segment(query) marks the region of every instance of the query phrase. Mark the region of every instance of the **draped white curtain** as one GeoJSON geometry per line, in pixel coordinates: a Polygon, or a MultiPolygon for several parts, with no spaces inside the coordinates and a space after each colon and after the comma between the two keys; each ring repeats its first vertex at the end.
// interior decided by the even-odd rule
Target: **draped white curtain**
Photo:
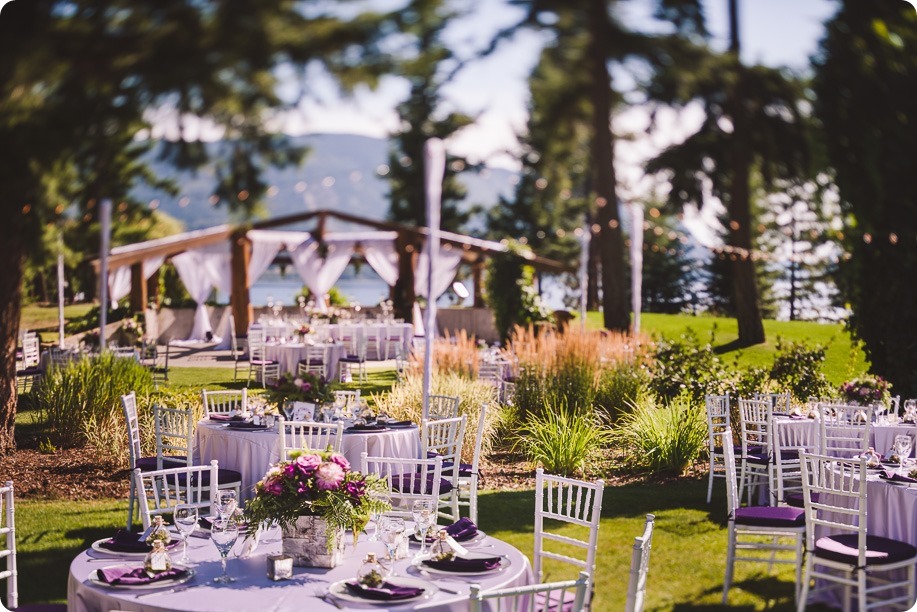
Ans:
{"type": "Polygon", "coordinates": [[[252,250],[248,268],[249,281],[252,285],[264,274],[280,250],[285,245],[290,250],[306,241],[310,236],[308,232],[281,231],[251,230],[246,234],[252,243],[252,250]]]}
{"type": "Polygon", "coordinates": [[[293,265],[297,272],[311,292],[319,309],[324,312],[328,309],[323,298],[338,280],[353,256],[355,242],[351,239],[332,239],[326,238],[325,243],[327,247],[325,257],[321,258],[319,242],[311,237],[290,252],[293,265]]]}
{"type": "MultiPolygon", "coordinates": [[[[197,303],[192,330],[185,342],[200,342],[207,341],[207,334],[213,332],[205,306],[205,301],[214,287],[229,294],[231,287],[230,247],[227,241],[185,252],[172,258],[172,262],[191,297],[197,303]]],[[[213,341],[219,342],[221,338],[211,337],[213,341]]]]}
{"type": "MultiPolygon", "coordinates": [[[[432,294],[435,299],[442,295],[452,284],[462,259],[462,249],[446,248],[450,245],[442,245],[434,259],[433,278],[433,289],[432,294]]],[[[428,256],[426,250],[418,256],[415,277],[415,294],[429,299],[430,295],[427,285],[428,256]]]]}
{"type": "MultiPolygon", "coordinates": [[[[112,308],[116,308],[118,301],[129,294],[131,287],[131,266],[121,266],[112,273],[109,274],[109,293],[111,300],[112,308]]],[[[146,259],[142,263],[144,280],[147,280],[160,268],[164,261],[164,256],[158,256],[146,259]]]]}
{"type": "Polygon", "coordinates": [[[372,269],[390,286],[394,286],[398,279],[398,255],[395,244],[394,238],[387,240],[368,240],[359,242],[363,248],[365,259],[372,269]]]}

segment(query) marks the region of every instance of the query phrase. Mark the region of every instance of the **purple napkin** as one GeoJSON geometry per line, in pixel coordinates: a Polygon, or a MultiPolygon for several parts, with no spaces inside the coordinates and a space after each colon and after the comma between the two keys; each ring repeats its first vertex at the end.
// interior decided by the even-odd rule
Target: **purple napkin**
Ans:
{"type": "Polygon", "coordinates": [[[152,546],[140,540],[139,538],[141,534],[128,531],[120,528],[113,537],[108,540],[100,541],[99,547],[116,552],[135,553],[145,553],[152,550],[152,546]]]}
{"type": "Polygon", "coordinates": [[[454,539],[458,542],[466,541],[474,537],[478,534],[478,530],[475,524],[467,517],[463,517],[454,523],[445,527],[445,531],[454,539]]]}
{"type": "Polygon", "coordinates": [[[141,585],[164,580],[174,580],[185,576],[188,572],[184,569],[173,568],[166,571],[157,573],[151,576],[141,567],[134,568],[126,567],[113,567],[96,570],[99,580],[111,585],[141,585]]]}
{"type": "Polygon", "coordinates": [[[879,474],[879,477],[893,482],[917,483],[917,479],[912,478],[908,476],[901,475],[896,472],[892,472],[885,470],[879,474]]]}
{"type": "Polygon", "coordinates": [[[365,586],[355,582],[346,582],[345,585],[350,594],[358,597],[375,600],[386,601],[391,601],[402,600],[416,597],[424,593],[424,589],[413,587],[402,587],[391,584],[387,582],[383,582],[381,587],[374,588],[365,586]]]}
{"type": "Polygon", "coordinates": [[[443,571],[461,573],[486,571],[498,568],[500,565],[501,557],[490,557],[470,559],[456,557],[451,560],[443,561],[425,560],[421,562],[429,567],[443,571]]]}
{"type": "Polygon", "coordinates": [[[405,428],[413,426],[413,422],[410,420],[403,420],[401,421],[388,421],[384,424],[389,427],[396,428],[405,428]]]}
{"type": "Polygon", "coordinates": [[[227,414],[212,414],[208,416],[209,420],[215,421],[230,422],[240,422],[245,420],[243,416],[237,415],[230,416],[227,414]]]}
{"type": "Polygon", "coordinates": [[[384,431],[388,428],[384,425],[358,424],[355,424],[344,431],[351,432],[379,432],[384,431]]]}
{"type": "Polygon", "coordinates": [[[257,425],[253,423],[245,421],[230,421],[226,424],[232,429],[249,429],[254,430],[263,429],[267,429],[267,425],[257,425]]]}

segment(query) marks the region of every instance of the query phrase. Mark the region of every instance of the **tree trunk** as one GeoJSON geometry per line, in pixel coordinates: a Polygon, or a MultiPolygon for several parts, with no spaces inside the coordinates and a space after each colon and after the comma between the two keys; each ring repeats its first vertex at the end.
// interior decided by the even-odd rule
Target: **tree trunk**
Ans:
{"type": "Polygon", "coordinates": [[[20,323],[24,258],[24,248],[17,222],[2,224],[0,231],[0,261],[4,261],[4,270],[0,277],[0,352],[0,420],[0,454],[7,454],[15,449],[15,418],[18,401],[16,383],[16,352],[20,323]]]}
{"type": "Polygon", "coordinates": [[[399,273],[398,278],[393,288],[393,305],[394,315],[409,323],[413,323],[413,308],[416,298],[414,287],[415,268],[417,247],[411,235],[406,232],[399,232],[396,243],[396,247],[399,258],[399,273]]]}
{"type": "Polygon", "coordinates": [[[608,39],[610,27],[605,0],[594,0],[591,4],[590,34],[591,38],[590,58],[592,77],[593,135],[592,148],[592,170],[596,200],[595,218],[601,229],[598,238],[598,246],[602,269],[601,273],[603,294],[602,298],[604,325],[607,329],[624,332],[630,331],[630,317],[625,270],[624,244],[618,213],[618,200],[616,196],[616,179],[614,165],[614,138],[610,124],[612,107],[611,82],[604,47],[608,39]]]}
{"type": "Polygon", "coordinates": [[[750,256],[752,247],[749,177],[751,161],[747,141],[747,119],[743,104],[744,97],[743,68],[740,59],[737,0],[729,0],[730,22],[730,52],[734,58],[735,82],[728,102],[733,124],[731,181],[729,191],[728,211],[730,220],[730,244],[742,250],[736,256],[732,266],[733,270],[734,293],[740,345],[746,346],[765,342],[765,338],[754,265],[750,256]]]}

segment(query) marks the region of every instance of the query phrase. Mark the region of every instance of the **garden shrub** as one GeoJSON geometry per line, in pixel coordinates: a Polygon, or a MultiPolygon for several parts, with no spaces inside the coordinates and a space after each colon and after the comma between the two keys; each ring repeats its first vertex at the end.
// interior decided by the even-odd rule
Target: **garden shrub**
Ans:
{"type": "Polygon", "coordinates": [[[523,424],[522,429],[515,437],[515,448],[519,449],[528,460],[537,465],[541,465],[549,473],[570,476],[578,474],[585,474],[587,468],[610,440],[611,432],[604,427],[598,414],[575,414],[556,405],[550,405],[548,409],[539,414],[533,413],[529,415],[523,424]]]}
{"type": "MultiPolygon", "coordinates": [[[[122,411],[120,396],[135,390],[139,395],[151,393],[154,386],[150,372],[136,361],[105,354],[72,361],[60,367],[49,369],[36,384],[32,392],[32,403],[48,426],[48,434],[51,442],[60,447],[82,446],[88,442],[87,432],[114,427],[122,411]]],[[[97,432],[95,436],[103,436],[110,432],[97,432]]]]}
{"type": "Polygon", "coordinates": [[[608,415],[611,422],[617,421],[623,413],[629,412],[634,403],[640,395],[649,389],[650,380],[646,369],[641,365],[624,362],[603,371],[595,395],[595,405],[608,415]]]}
{"type": "Polygon", "coordinates": [[[721,359],[717,357],[709,343],[701,345],[694,331],[690,329],[678,339],[660,338],[651,354],[651,389],[663,399],[671,400],[680,395],[687,393],[693,402],[702,405],[707,394],[720,394],[728,390],[731,377],[721,359]]]}
{"type": "MultiPolygon", "coordinates": [[[[506,409],[499,404],[495,387],[490,382],[469,379],[458,374],[437,372],[431,379],[431,394],[438,395],[456,396],[460,398],[459,414],[467,416],[465,434],[463,444],[463,459],[470,464],[473,454],[480,409],[483,404],[489,405],[482,445],[482,453],[488,453],[496,437],[496,433],[501,425],[506,419],[506,409]]],[[[383,411],[396,419],[409,419],[419,424],[422,416],[423,394],[423,378],[420,372],[409,372],[402,380],[396,383],[388,393],[379,395],[373,394],[372,398],[378,411],[383,411]]]]}
{"type": "Polygon", "coordinates": [[[688,467],[693,464],[707,444],[707,432],[703,403],[698,404],[686,393],[661,403],[653,394],[644,393],[636,401],[631,412],[623,415],[613,433],[614,442],[626,453],[626,462],[634,467],[660,473],[679,475],[688,467]]]}
{"type": "Polygon", "coordinates": [[[792,395],[799,403],[803,403],[810,397],[825,397],[834,392],[830,384],[821,370],[825,361],[825,348],[820,346],[809,347],[804,343],[793,343],[785,344],[778,339],[774,361],[769,374],[770,379],[775,382],[778,389],[791,391],[792,395]]]}
{"type": "Polygon", "coordinates": [[[551,321],[550,313],[541,302],[540,297],[534,287],[534,272],[532,267],[526,263],[525,255],[532,253],[529,249],[514,242],[510,242],[505,253],[492,253],[488,265],[486,279],[486,300],[494,314],[496,329],[502,340],[508,339],[515,325],[526,326],[551,321]]]}

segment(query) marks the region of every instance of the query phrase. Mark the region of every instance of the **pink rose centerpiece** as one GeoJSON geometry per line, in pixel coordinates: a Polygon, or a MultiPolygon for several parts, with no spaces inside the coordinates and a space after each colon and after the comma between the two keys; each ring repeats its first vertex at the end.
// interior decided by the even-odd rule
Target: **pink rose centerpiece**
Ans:
{"type": "Polygon", "coordinates": [[[275,521],[284,529],[285,546],[288,532],[301,517],[321,517],[325,523],[323,534],[327,539],[323,543],[329,552],[336,548],[338,534],[348,529],[352,530],[355,539],[368,522],[371,514],[388,510],[389,505],[379,501],[370,492],[387,490],[385,483],[377,477],[351,470],[348,460],[341,454],[329,451],[322,452],[308,450],[291,454],[291,459],[274,464],[255,488],[255,496],[247,505],[245,514],[249,523],[265,526],[275,521]]]}
{"type": "Polygon", "coordinates": [[[327,381],[318,375],[306,373],[295,375],[286,373],[274,381],[268,381],[266,386],[265,397],[272,403],[281,408],[284,402],[291,401],[299,401],[312,403],[318,405],[332,401],[333,397],[332,391],[327,381]]]}
{"type": "Polygon", "coordinates": [[[888,382],[879,376],[871,377],[859,378],[843,383],[839,390],[841,397],[848,403],[866,406],[878,403],[883,403],[888,404],[890,397],[890,388],[888,382]]]}

